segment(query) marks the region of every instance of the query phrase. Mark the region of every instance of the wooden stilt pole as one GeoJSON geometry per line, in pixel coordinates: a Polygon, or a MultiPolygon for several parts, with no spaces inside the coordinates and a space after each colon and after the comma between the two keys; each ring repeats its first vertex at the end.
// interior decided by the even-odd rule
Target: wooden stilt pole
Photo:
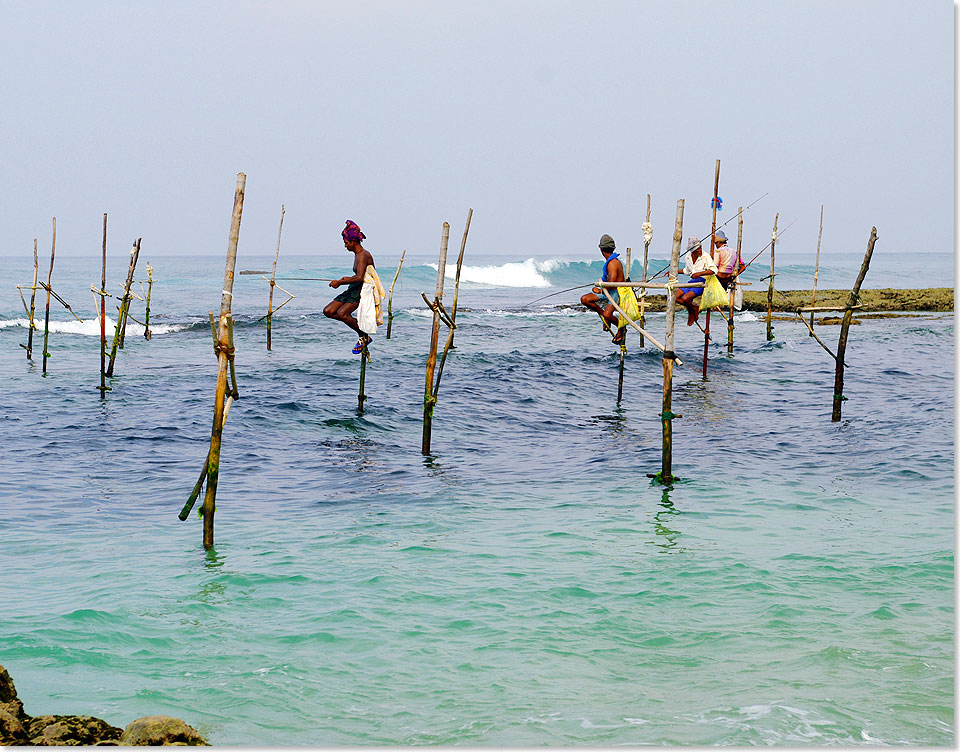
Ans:
{"type": "MultiPolygon", "coordinates": [[[[451,321],[455,322],[458,300],[459,286],[460,276],[464,252],[473,212],[473,208],[469,208],[468,214],[462,238],[462,240],[457,262],[453,300],[451,312],[451,321]]],[[[450,348],[454,348],[453,339],[455,328],[450,331],[450,348]]]]}
{"type": "Polygon", "coordinates": [[[101,399],[105,399],[105,393],[108,389],[105,382],[106,374],[106,344],[105,321],[105,303],[106,279],[107,257],[107,213],[104,213],[103,218],[102,251],[102,262],[100,305],[100,386],[98,387],[101,399]]]}
{"type": "MultiPolygon", "coordinates": [[[[238,173],[225,268],[225,272],[218,329],[218,374],[210,446],[207,462],[207,487],[201,511],[203,518],[203,545],[206,550],[214,546],[214,520],[216,496],[218,481],[223,423],[225,418],[225,398],[227,393],[228,371],[234,356],[233,349],[230,345],[232,322],[231,312],[232,302],[232,291],[245,188],[246,174],[238,173]]],[[[228,399],[235,399],[234,393],[228,399]]]]}
{"type": "MultiPolygon", "coordinates": [[[[823,222],[823,205],[821,205],[819,230],[818,235],[818,240],[815,267],[811,305],[811,306],[815,306],[816,298],[819,263],[822,236],[823,222]]],[[[810,315],[811,337],[812,335],[812,327],[814,323],[814,312],[810,311],[810,315]]]]}
{"type": "MultiPolygon", "coordinates": [[[[282,228],[285,211],[283,203],[281,206],[281,217],[279,226],[276,252],[271,274],[267,316],[266,320],[267,324],[267,350],[271,351],[271,343],[274,287],[276,286],[275,277],[278,258],[280,249],[282,228]]],[[[360,408],[362,411],[362,403],[360,408]]],[[[363,362],[363,357],[360,361],[363,362]]]]}
{"type": "Polygon", "coordinates": [[[391,335],[393,315],[392,310],[392,302],[394,287],[398,279],[405,255],[405,249],[401,255],[395,274],[394,278],[389,290],[388,303],[388,318],[386,339],[390,339],[391,335]]]}
{"type": "Polygon", "coordinates": [[[42,375],[46,375],[47,367],[47,360],[50,355],[48,349],[50,304],[52,273],[54,264],[56,236],[56,217],[53,218],[52,242],[51,258],[46,289],[46,299],[45,322],[43,350],[42,365],[42,375]]]}
{"type": "Polygon", "coordinates": [[[33,332],[37,327],[35,321],[35,299],[37,286],[38,270],[38,261],[37,238],[34,239],[34,258],[35,260],[33,281],[31,289],[31,299],[28,320],[29,329],[28,330],[28,342],[26,348],[27,353],[26,357],[28,361],[32,361],[33,332]]]}
{"type": "Polygon", "coordinates": [[[777,229],[779,214],[777,212],[775,219],[770,247],[771,255],[771,261],[767,300],[768,304],[768,309],[766,321],[766,340],[771,342],[774,338],[772,320],[772,309],[774,288],[775,266],[775,245],[777,237],[777,229]]]}
{"type": "Polygon", "coordinates": [[[130,289],[132,285],[134,273],[140,250],[141,240],[139,237],[134,243],[131,250],[127,276],[124,287],[124,292],[118,307],[118,316],[108,366],[106,372],[108,378],[113,376],[118,349],[122,347],[123,334],[126,322],[128,310],[132,299],[130,289]]]}
{"type": "MultiPolygon", "coordinates": [[[[648,192],[647,196],[646,219],[643,227],[644,231],[644,254],[643,267],[641,281],[646,283],[648,271],[648,254],[650,243],[652,239],[652,226],[650,225],[651,203],[651,197],[648,192]]],[[[645,328],[645,306],[646,288],[641,288],[639,324],[641,328],[645,328]]],[[[639,341],[639,346],[644,348],[644,337],[640,334],[639,341]]]]}
{"type": "Polygon", "coordinates": [[[146,267],[148,275],[148,283],[145,298],[144,338],[148,341],[153,337],[149,327],[150,317],[150,303],[152,291],[153,277],[153,268],[149,262],[147,262],[146,267]]]}
{"type": "Polygon", "coordinates": [[[626,350],[625,346],[621,346],[620,353],[619,374],[618,385],[617,404],[619,405],[622,399],[623,385],[624,370],[626,350]]]}
{"type": "Polygon", "coordinates": [[[434,395],[434,373],[436,367],[440,318],[439,307],[442,301],[447,250],[449,237],[449,223],[444,222],[438,264],[438,271],[435,300],[437,307],[434,312],[429,350],[426,366],[426,382],[423,413],[422,455],[429,455],[432,430],[432,421],[436,399],[434,395]]]}
{"type": "MultiPolygon", "coordinates": [[[[730,296],[729,315],[727,320],[728,338],[727,348],[729,354],[733,354],[734,332],[734,301],[737,281],[735,276],[730,283],[729,292],[730,296]]],[[[741,256],[743,225],[742,212],[744,208],[738,207],[738,235],[736,265],[736,270],[739,270],[741,256]]]]}
{"type": "Polygon", "coordinates": [[[680,252],[683,234],[684,199],[678,201],[670,265],[669,278],[670,286],[667,291],[666,312],[665,352],[662,359],[664,375],[661,418],[662,428],[662,462],[659,477],[660,482],[666,485],[672,484],[674,477],[672,471],[672,421],[676,416],[672,411],[672,381],[675,356],[674,347],[674,321],[676,305],[676,290],[680,252]]]}
{"type": "Polygon", "coordinates": [[[842,403],[846,398],[843,396],[844,362],[845,351],[850,323],[853,313],[853,308],[857,303],[861,286],[867,273],[877,238],[877,229],[873,226],[865,254],[858,276],[849,296],[842,321],[836,356],[836,365],[832,417],[832,422],[841,421],[842,403]]]}
{"type": "MultiPolygon", "coordinates": [[[[713,258],[715,244],[717,200],[719,188],[720,166],[720,160],[717,158],[715,168],[715,179],[712,204],[712,220],[711,231],[710,254],[712,260],[713,258]]],[[[707,309],[704,331],[703,368],[702,372],[703,378],[707,378],[708,364],[708,357],[710,337],[710,331],[711,311],[707,309]]]]}
{"type": "Polygon", "coordinates": [[[358,398],[358,415],[363,415],[363,405],[366,398],[367,398],[364,391],[365,383],[365,375],[366,363],[369,358],[366,348],[364,348],[361,354],[360,363],[360,374],[358,398]]]}

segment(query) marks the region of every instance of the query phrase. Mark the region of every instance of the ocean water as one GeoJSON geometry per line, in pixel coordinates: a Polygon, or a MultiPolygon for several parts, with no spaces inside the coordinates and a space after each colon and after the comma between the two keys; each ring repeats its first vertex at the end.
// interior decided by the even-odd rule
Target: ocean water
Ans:
{"type": "MultiPolygon", "coordinates": [[[[155,266],[150,341],[131,323],[106,400],[98,400],[99,343],[90,284],[100,282],[98,258],[58,258],[52,284],[85,322],[54,305],[47,377],[24,358],[25,318],[15,287],[32,279],[32,259],[6,257],[0,277],[0,572],[0,662],[11,672],[28,714],[92,714],[119,726],[153,712],[182,717],[219,745],[437,744],[442,745],[955,745],[954,554],[954,314],[864,320],[849,333],[843,422],[831,423],[833,362],[798,323],[775,321],[776,339],[767,343],[761,316],[737,314],[735,353],[728,357],[722,328],[702,378],[702,335],[678,318],[674,437],[674,486],[665,489],[646,477],[660,468],[661,359],[630,334],[622,402],[616,403],[619,356],[593,315],[566,308],[583,290],[535,299],[598,278],[599,260],[533,258],[506,253],[466,259],[455,348],[448,359],[434,422],[432,457],[420,455],[421,410],[430,319],[418,294],[436,286],[430,253],[408,255],[395,293],[393,339],[376,336],[367,372],[366,411],[356,414],[359,365],[349,330],[320,314],[334,292],[316,278],[346,275],[350,257],[281,257],[277,274],[297,297],[274,317],[273,352],[265,350],[266,283],[256,275],[237,275],[234,291],[239,390],[224,433],[214,550],[202,550],[200,519],[177,519],[207,452],[216,374],[206,311],[219,309],[223,257],[152,257],[145,244],[140,260],[155,266]]],[[[878,253],[866,287],[942,286],[951,255],[878,253]]],[[[820,289],[850,287],[860,265],[858,253],[821,267],[820,289]]],[[[778,267],[780,288],[810,287],[810,259],[785,257],[778,267]]],[[[108,289],[119,290],[127,258],[112,257],[108,289]]],[[[269,269],[272,257],[240,255],[237,269],[269,269]]],[[[399,255],[373,251],[387,285],[399,255]]],[[[650,315],[650,331],[663,336],[665,314],[650,315]]],[[[838,327],[817,327],[835,345],[838,327]]]]}

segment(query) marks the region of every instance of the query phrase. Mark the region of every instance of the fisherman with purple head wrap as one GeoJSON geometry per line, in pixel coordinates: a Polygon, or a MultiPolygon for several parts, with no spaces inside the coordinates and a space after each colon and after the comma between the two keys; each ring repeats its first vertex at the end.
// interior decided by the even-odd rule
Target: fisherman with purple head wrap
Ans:
{"type": "Polygon", "coordinates": [[[329,318],[342,321],[357,333],[359,338],[357,344],[353,349],[353,354],[359,354],[370,340],[370,336],[361,330],[356,319],[352,314],[359,305],[367,267],[374,267],[374,261],[370,252],[363,248],[361,241],[367,237],[353,220],[347,220],[346,225],[341,234],[345,248],[354,254],[353,275],[329,282],[330,287],[336,288],[345,284],[349,286],[324,308],[323,313],[329,318]]]}

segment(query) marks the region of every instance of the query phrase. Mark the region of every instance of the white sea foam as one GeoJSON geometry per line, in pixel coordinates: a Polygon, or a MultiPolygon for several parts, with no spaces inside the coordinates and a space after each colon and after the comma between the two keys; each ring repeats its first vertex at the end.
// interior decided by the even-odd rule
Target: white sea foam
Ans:
{"type": "MultiPolygon", "coordinates": [[[[550,287],[551,283],[541,274],[551,272],[565,262],[550,260],[538,262],[531,258],[521,262],[509,262],[496,266],[463,266],[461,270],[461,281],[500,287],[550,287]]],[[[445,270],[445,277],[452,279],[456,276],[456,265],[448,264],[445,270]]],[[[435,264],[428,264],[435,270],[439,267],[435,264]]]]}
{"type": "MultiPolygon", "coordinates": [[[[100,328],[99,319],[95,317],[81,321],[74,320],[64,321],[49,321],[49,331],[55,333],[72,334],[100,337],[100,328]]],[[[187,325],[176,325],[160,324],[150,326],[152,334],[158,335],[185,330],[187,325]]],[[[0,319],[0,329],[20,327],[26,329],[30,326],[27,318],[19,318],[17,319],[0,319]]],[[[144,332],[144,326],[129,321],[126,331],[127,335],[142,336],[144,332]]],[[[107,338],[114,336],[116,323],[107,316],[105,329],[107,338]]],[[[43,332],[42,321],[35,318],[36,331],[43,332]]]]}

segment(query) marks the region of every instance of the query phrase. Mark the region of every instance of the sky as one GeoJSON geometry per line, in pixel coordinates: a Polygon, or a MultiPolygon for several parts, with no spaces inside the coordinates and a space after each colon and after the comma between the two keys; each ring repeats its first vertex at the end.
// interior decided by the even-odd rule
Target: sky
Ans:
{"type": "MultiPolygon", "coordinates": [[[[823,253],[863,253],[872,225],[878,228],[877,252],[953,252],[955,222],[955,6],[951,0],[462,0],[358,1],[0,0],[0,144],[0,255],[31,255],[35,236],[49,250],[52,217],[57,216],[57,254],[99,256],[103,213],[109,213],[109,252],[125,254],[136,237],[147,254],[225,254],[237,172],[247,175],[239,254],[274,254],[282,204],[285,208],[281,254],[343,253],[340,232],[348,218],[361,224],[373,255],[436,254],[444,220],[457,246],[469,207],[474,209],[467,252],[543,258],[591,257],[603,232],[613,235],[619,247],[642,247],[647,194],[651,195],[654,252],[669,253],[678,199],[685,199],[684,236],[709,233],[715,162],[721,160],[719,223],[765,194],[744,216],[744,252],[768,242],[775,216],[791,228],[778,240],[778,251],[815,252],[823,204],[823,253]]],[[[735,238],[736,219],[725,228],[735,238]]]]}

